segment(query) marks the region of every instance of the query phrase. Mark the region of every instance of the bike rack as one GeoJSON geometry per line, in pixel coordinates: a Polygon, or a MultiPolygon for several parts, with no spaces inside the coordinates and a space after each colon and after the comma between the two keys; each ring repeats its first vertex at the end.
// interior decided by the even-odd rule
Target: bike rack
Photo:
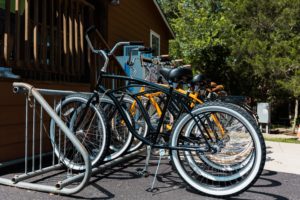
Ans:
{"type": "Polygon", "coordinates": [[[58,98],[75,93],[74,91],[67,91],[35,88],[31,85],[26,83],[16,82],[13,85],[13,93],[25,93],[25,121],[24,158],[0,164],[0,184],[21,188],[45,192],[68,195],[76,193],[82,190],[88,183],[92,175],[130,159],[144,151],[143,149],[133,152],[106,163],[96,168],[92,169],[90,159],[87,151],[77,138],[69,129],[42,95],[47,96],[48,101],[54,100],[53,107],[55,107],[58,98]],[[73,146],[80,154],[84,162],[85,168],[84,172],[74,172],[66,167],[55,154],[54,148],[52,148],[50,136],[48,134],[49,128],[46,128],[48,122],[49,126],[49,119],[53,119],[55,122],[60,134],[61,134],[71,142],[73,146]],[[24,168],[11,178],[11,174],[2,172],[13,166],[18,169],[24,162],[24,168]]]}

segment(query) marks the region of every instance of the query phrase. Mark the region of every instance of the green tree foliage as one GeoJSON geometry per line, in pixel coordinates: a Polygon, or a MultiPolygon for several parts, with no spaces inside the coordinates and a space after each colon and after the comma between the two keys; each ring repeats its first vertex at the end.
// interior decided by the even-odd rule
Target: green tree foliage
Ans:
{"type": "Polygon", "coordinates": [[[291,75],[287,75],[285,80],[277,80],[277,83],[283,88],[287,91],[289,91],[291,94],[295,99],[295,107],[294,116],[293,120],[292,125],[293,132],[295,132],[297,121],[299,113],[298,111],[299,109],[300,88],[300,71],[299,66],[297,69],[293,70],[290,72],[288,73],[292,73],[291,75]]]}
{"type": "Polygon", "coordinates": [[[230,45],[232,62],[230,65],[237,70],[243,69],[246,64],[253,73],[251,82],[253,83],[252,94],[260,99],[267,100],[273,102],[280,98],[294,97],[295,101],[295,106],[293,125],[293,129],[295,129],[298,112],[300,85],[300,33],[300,1],[296,0],[277,0],[279,1],[263,0],[252,1],[246,0],[238,0],[230,2],[232,9],[236,5],[234,12],[228,12],[227,16],[235,27],[232,35],[236,37],[230,37],[230,45]]]}
{"type": "Polygon", "coordinates": [[[279,98],[286,98],[290,96],[295,98],[299,98],[300,42],[300,0],[278,0],[274,1],[270,0],[195,0],[159,0],[159,1],[176,34],[176,39],[172,42],[170,51],[174,56],[184,58],[185,61],[191,63],[196,71],[204,72],[215,81],[222,82],[231,93],[248,95],[260,100],[274,101],[279,98]]]}
{"type": "Polygon", "coordinates": [[[295,98],[299,98],[300,96],[300,69],[296,69],[293,75],[288,75],[285,80],[279,80],[277,81],[281,86],[282,87],[291,93],[291,95],[295,98]]]}
{"type": "Polygon", "coordinates": [[[231,50],[231,66],[236,70],[242,70],[247,71],[248,69],[252,71],[254,94],[262,99],[265,97],[272,98],[277,90],[279,85],[276,80],[280,80],[287,77],[289,71],[294,71],[299,65],[300,42],[299,37],[300,9],[300,5],[299,1],[289,0],[272,1],[268,0],[247,1],[243,0],[230,1],[231,9],[235,7],[234,11],[230,10],[227,15],[232,23],[235,27],[228,42],[231,50]],[[245,70],[245,65],[249,67],[245,70]]]}
{"type": "Polygon", "coordinates": [[[232,73],[232,69],[227,64],[226,58],[231,54],[226,44],[226,37],[230,31],[230,22],[224,15],[224,9],[219,1],[178,0],[172,1],[160,0],[161,4],[165,11],[167,16],[171,22],[173,28],[176,34],[176,39],[171,44],[171,54],[184,59],[186,63],[192,64],[194,71],[203,72],[209,76],[213,80],[218,80],[223,83],[230,84],[230,77],[232,73]]]}

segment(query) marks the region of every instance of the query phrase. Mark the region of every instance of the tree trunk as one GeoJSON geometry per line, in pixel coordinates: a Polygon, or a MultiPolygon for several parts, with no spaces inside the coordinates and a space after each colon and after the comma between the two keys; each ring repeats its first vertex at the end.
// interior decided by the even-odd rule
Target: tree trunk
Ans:
{"type": "Polygon", "coordinates": [[[296,126],[297,124],[296,125],[298,116],[299,105],[299,101],[297,97],[295,100],[295,113],[294,111],[295,115],[294,113],[294,118],[292,126],[293,133],[295,133],[296,126]]]}
{"type": "Polygon", "coordinates": [[[289,122],[290,124],[289,125],[293,124],[292,123],[292,118],[293,120],[292,115],[292,103],[290,98],[288,101],[288,108],[289,122]]]}

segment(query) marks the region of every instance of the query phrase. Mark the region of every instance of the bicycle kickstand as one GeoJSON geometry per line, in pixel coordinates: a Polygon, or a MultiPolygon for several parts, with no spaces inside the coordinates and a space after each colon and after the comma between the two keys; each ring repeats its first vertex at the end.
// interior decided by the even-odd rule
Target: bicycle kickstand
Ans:
{"type": "Polygon", "coordinates": [[[147,146],[146,151],[147,149],[147,153],[146,160],[144,168],[137,168],[136,170],[136,174],[141,176],[148,177],[149,175],[148,169],[149,165],[150,158],[151,154],[151,151],[152,147],[151,146],[147,146]]]}
{"type": "Polygon", "coordinates": [[[150,192],[154,192],[154,193],[158,191],[159,190],[158,188],[154,188],[155,181],[157,180],[157,176],[161,161],[161,158],[165,155],[165,151],[164,149],[160,149],[159,152],[159,158],[157,166],[153,180],[150,189],[149,187],[146,191],[150,192]]]}

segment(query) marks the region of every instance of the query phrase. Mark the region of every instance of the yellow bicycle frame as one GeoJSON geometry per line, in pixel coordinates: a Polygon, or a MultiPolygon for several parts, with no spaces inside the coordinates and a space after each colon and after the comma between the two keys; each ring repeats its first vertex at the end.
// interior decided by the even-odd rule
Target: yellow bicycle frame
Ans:
{"type": "MultiPolygon", "coordinates": [[[[163,93],[161,92],[154,92],[156,93],[144,94],[145,97],[149,99],[151,103],[154,107],[156,110],[159,117],[161,117],[162,113],[162,111],[160,107],[155,99],[155,97],[159,96],[163,93]]],[[[199,92],[188,93],[188,97],[192,99],[193,101],[190,106],[192,108],[197,104],[195,103],[204,104],[204,102],[200,99],[198,97],[199,92]]],[[[223,137],[225,133],[225,131],[223,127],[215,114],[211,114],[211,116],[213,120],[216,124],[219,129],[223,137]]],[[[130,112],[133,116],[135,113],[135,107],[137,103],[138,102],[134,101],[130,108],[130,112]]],[[[183,90],[184,89],[177,88],[176,91],[182,94],[187,94],[187,91],[183,90]]],[[[171,130],[172,126],[173,125],[168,124],[167,127],[168,130],[171,130]]],[[[145,88],[143,86],[140,90],[140,92],[144,92],[145,90],[145,88]]],[[[167,87],[169,87],[166,85],[162,85],[167,87]]],[[[140,98],[139,96],[138,98],[140,98]]]]}

